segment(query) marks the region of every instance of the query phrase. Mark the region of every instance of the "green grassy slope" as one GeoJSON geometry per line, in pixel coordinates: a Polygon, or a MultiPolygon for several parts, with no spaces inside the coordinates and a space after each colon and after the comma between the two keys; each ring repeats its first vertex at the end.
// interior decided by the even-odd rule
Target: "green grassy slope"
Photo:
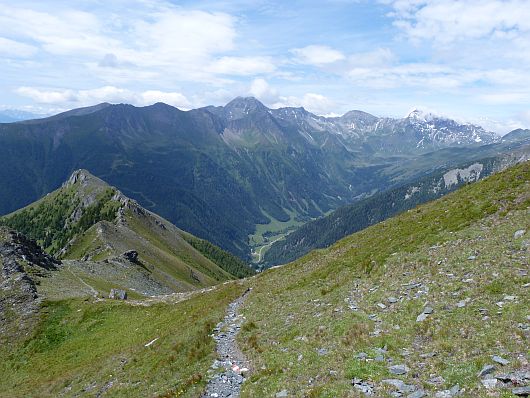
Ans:
{"type": "Polygon", "coordinates": [[[377,397],[390,397],[395,388],[382,383],[383,379],[396,378],[431,393],[459,384],[464,398],[488,396],[511,397],[509,389],[497,388],[487,392],[476,375],[483,365],[492,363],[491,355],[499,355],[510,362],[505,366],[497,365],[497,373],[525,369],[528,363],[528,296],[530,245],[530,166],[527,162],[347,237],[328,249],[313,252],[294,263],[267,271],[250,279],[219,285],[208,291],[183,294],[166,299],[121,302],[88,300],[46,301],[38,326],[18,341],[0,348],[0,397],[62,396],[157,397],[198,396],[203,391],[207,369],[213,360],[215,347],[210,335],[214,326],[225,314],[226,306],[248,287],[253,288],[242,308],[246,321],[238,338],[241,347],[253,363],[254,373],[243,386],[242,397],[273,397],[283,389],[297,397],[361,397],[350,382],[355,377],[374,383],[377,397]],[[390,375],[389,365],[405,364],[409,369],[405,375],[390,375]],[[433,311],[420,323],[416,319],[428,306],[433,311]]]}
{"type": "Polygon", "coordinates": [[[528,234],[514,237],[517,230],[530,230],[530,163],[526,162],[475,184],[467,186],[439,200],[426,204],[347,237],[330,248],[316,251],[291,264],[264,272],[252,281],[253,291],[242,308],[247,321],[238,339],[257,370],[243,388],[243,397],[270,396],[285,389],[297,397],[353,397],[362,395],[351,385],[354,377],[375,383],[377,397],[390,397],[395,388],[381,383],[383,379],[398,378],[428,392],[441,391],[458,383],[463,390],[461,397],[493,396],[510,397],[510,390],[501,388],[486,392],[477,375],[483,365],[492,363],[491,355],[498,355],[511,361],[506,367],[497,364],[497,373],[520,369],[528,363],[528,326],[525,330],[530,302],[528,292],[530,251],[528,234]],[[403,377],[390,374],[389,365],[406,364],[410,369],[403,377]],[[427,306],[434,310],[422,323],[417,318],[427,306]],[[367,359],[359,359],[360,354],[367,353],[367,359]]]}
{"type": "Polygon", "coordinates": [[[445,167],[420,178],[375,194],[340,208],[321,218],[306,223],[299,227],[284,238],[273,243],[262,259],[260,266],[264,268],[293,261],[315,249],[327,247],[347,236],[428,201],[434,200],[457,189],[463,185],[477,181],[514,164],[530,158],[530,146],[522,151],[480,159],[462,164],[457,167],[445,167]]]}
{"type": "Polygon", "coordinates": [[[118,397],[182,397],[198,396],[205,385],[205,374],[214,358],[215,343],[209,336],[213,327],[223,318],[226,305],[244,290],[235,282],[217,288],[176,304],[161,302],[139,304],[107,300],[95,302],[89,300],[47,301],[41,312],[41,322],[29,337],[9,346],[0,346],[0,398],[31,397],[72,397],[81,395],[85,397],[107,396],[118,397]],[[158,340],[146,347],[154,339],[158,340]]]}

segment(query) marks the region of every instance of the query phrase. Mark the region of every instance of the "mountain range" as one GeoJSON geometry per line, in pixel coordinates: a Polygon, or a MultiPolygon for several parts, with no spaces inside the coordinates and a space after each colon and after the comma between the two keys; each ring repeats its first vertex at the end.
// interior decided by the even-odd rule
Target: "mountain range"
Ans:
{"type": "Polygon", "coordinates": [[[69,111],[49,118],[0,125],[0,158],[4,160],[0,172],[0,214],[6,214],[27,205],[60,186],[74,170],[82,168],[103,179],[149,210],[161,215],[180,228],[215,244],[247,261],[270,242],[263,237],[283,236],[282,232],[374,193],[412,181],[449,165],[456,165],[475,157],[483,157],[517,149],[526,142],[526,131],[507,141],[477,126],[465,124],[415,111],[402,119],[379,118],[360,111],[349,112],[340,117],[327,118],[315,115],[302,108],[269,109],[254,98],[237,98],[222,107],[208,107],[185,111],[160,103],[145,107],[103,104],[69,111]]]}
{"type": "Polygon", "coordinates": [[[34,113],[16,109],[6,109],[4,110],[0,110],[0,123],[9,123],[21,121],[42,118],[46,115],[36,114],[34,113]]]}

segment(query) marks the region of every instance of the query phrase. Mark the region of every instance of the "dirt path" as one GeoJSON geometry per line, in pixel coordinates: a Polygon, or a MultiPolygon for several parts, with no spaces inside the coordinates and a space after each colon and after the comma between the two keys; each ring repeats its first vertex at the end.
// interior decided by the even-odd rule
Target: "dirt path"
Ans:
{"type": "Polygon", "coordinates": [[[240,396],[241,386],[245,380],[250,370],[250,365],[248,361],[237,347],[236,337],[245,318],[238,311],[250,290],[249,288],[244,294],[234,301],[230,303],[227,310],[227,314],[222,322],[218,324],[214,330],[214,340],[216,341],[218,358],[214,361],[208,373],[212,374],[202,398],[210,397],[217,398],[236,398],[240,396]]]}
{"type": "Polygon", "coordinates": [[[83,280],[80,276],[75,274],[71,268],[72,267],[68,266],[68,270],[72,275],[73,276],[78,279],[81,284],[82,284],[90,290],[92,296],[96,299],[98,299],[98,291],[95,289],[90,285],[83,280]]]}

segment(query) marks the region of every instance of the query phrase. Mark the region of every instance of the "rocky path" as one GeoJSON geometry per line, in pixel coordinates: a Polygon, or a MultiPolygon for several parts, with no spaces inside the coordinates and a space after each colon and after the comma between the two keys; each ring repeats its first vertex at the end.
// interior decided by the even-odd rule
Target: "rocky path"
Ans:
{"type": "Polygon", "coordinates": [[[214,330],[214,339],[216,342],[218,358],[214,361],[208,373],[212,374],[202,398],[235,398],[239,397],[242,383],[244,382],[250,370],[250,365],[248,361],[237,347],[236,337],[245,318],[237,312],[250,291],[250,289],[233,302],[229,304],[226,315],[223,321],[218,324],[214,330]]]}
{"type": "Polygon", "coordinates": [[[80,276],[75,274],[70,266],[68,266],[68,270],[74,278],[78,279],[80,283],[86,287],[90,292],[92,296],[96,299],[98,299],[98,291],[95,289],[90,285],[83,280],[80,276]]]}

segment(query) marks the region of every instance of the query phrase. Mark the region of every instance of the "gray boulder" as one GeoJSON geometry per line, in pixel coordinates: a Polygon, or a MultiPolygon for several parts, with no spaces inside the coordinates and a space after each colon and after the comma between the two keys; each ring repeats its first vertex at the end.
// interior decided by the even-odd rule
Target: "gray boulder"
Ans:
{"type": "Polygon", "coordinates": [[[530,386],[527,386],[523,387],[519,387],[512,389],[512,393],[517,396],[528,397],[530,394],[530,386]]]}
{"type": "Polygon", "coordinates": [[[517,239],[523,236],[526,232],[526,230],[522,229],[517,231],[514,234],[514,239],[517,239]]]}
{"type": "Polygon", "coordinates": [[[110,293],[109,296],[110,299],[122,300],[126,300],[127,298],[127,292],[124,290],[120,289],[116,289],[112,288],[110,293]]]}

